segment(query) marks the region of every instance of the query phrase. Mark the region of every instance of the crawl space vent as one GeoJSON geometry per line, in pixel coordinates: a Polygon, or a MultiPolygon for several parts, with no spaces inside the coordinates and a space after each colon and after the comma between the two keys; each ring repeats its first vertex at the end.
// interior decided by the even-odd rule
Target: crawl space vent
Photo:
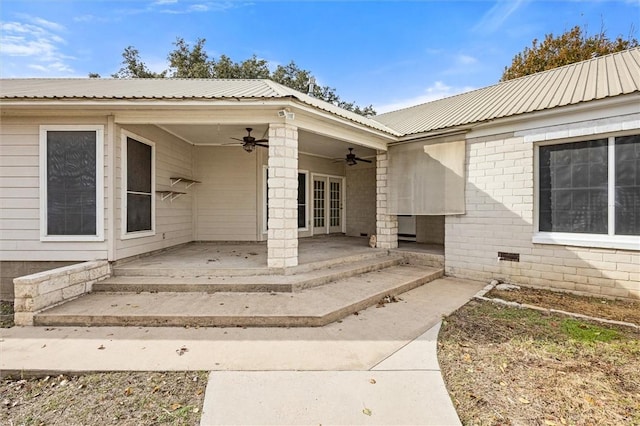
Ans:
{"type": "Polygon", "coordinates": [[[515,262],[519,262],[520,256],[519,258],[519,253],[498,252],[498,260],[515,262]]]}

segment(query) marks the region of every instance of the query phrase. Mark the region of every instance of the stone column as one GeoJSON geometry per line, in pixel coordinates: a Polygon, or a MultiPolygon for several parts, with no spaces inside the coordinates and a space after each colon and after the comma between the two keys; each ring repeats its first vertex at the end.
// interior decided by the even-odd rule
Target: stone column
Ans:
{"type": "Polygon", "coordinates": [[[268,189],[268,238],[267,245],[268,249],[267,262],[269,268],[284,268],[296,266],[298,262],[298,228],[297,224],[298,170],[298,134],[297,127],[287,124],[271,124],[269,128],[268,189]]]}
{"type": "Polygon", "coordinates": [[[388,214],[388,153],[383,151],[378,151],[376,159],[376,220],[377,248],[390,249],[398,247],[398,225],[397,216],[388,214]]]}

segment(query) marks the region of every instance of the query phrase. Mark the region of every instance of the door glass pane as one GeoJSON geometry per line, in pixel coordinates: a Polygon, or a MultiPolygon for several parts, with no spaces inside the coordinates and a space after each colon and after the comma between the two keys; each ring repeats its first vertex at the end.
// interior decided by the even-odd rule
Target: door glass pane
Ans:
{"type": "Polygon", "coordinates": [[[608,143],[607,139],[591,141],[540,147],[539,151],[540,157],[539,179],[540,183],[539,196],[539,231],[606,234],[608,223],[608,143]]]}
{"type": "Polygon", "coordinates": [[[341,219],[340,210],[341,197],[340,184],[339,182],[330,182],[330,227],[336,227],[341,225],[340,220],[341,219]]]}
{"type": "Polygon", "coordinates": [[[47,235],[96,235],[96,194],[97,186],[96,179],[97,175],[96,164],[96,131],[47,131],[47,235]]]}
{"type": "Polygon", "coordinates": [[[314,180],[314,227],[325,227],[325,182],[320,180],[314,180]]]}
{"type": "Polygon", "coordinates": [[[640,235],[640,135],[632,135],[634,136],[619,137],[615,139],[615,234],[620,235],[640,235]]]}

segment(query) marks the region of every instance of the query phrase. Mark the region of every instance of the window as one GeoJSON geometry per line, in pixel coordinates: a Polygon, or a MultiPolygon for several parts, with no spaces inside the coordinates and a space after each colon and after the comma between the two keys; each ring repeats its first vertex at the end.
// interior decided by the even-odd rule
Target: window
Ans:
{"type": "Polygon", "coordinates": [[[103,126],[40,126],[41,207],[41,241],[104,241],[103,220],[103,126]]]}
{"type": "Polygon", "coordinates": [[[640,204],[640,135],[613,137],[562,144],[539,146],[538,151],[538,232],[533,242],[589,245],[603,247],[640,248],[640,204]]]}
{"type": "Polygon", "coordinates": [[[126,184],[123,196],[124,211],[123,218],[123,237],[137,237],[154,235],[155,225],[155,200],[154,196],[155,180],[155,147],[153,143],[135,135],[123,132],[123,166],[124,176],[123,180],[126,184]]]}

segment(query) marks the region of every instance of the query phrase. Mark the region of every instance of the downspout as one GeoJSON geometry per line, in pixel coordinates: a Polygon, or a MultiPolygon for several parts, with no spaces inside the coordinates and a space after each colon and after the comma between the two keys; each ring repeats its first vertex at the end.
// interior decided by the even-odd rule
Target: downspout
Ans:
{"type": "Polygon", "coordinates": [[[116,209],[115,188],[117,179],[115,175],[116,171],[116,146],[115,124],[113,114],[107,117],[107,170],[108,175],[107,198],[107,253],[109,262],[115,261],[115,253],[116,219],[115,221],[116,209]]]}

